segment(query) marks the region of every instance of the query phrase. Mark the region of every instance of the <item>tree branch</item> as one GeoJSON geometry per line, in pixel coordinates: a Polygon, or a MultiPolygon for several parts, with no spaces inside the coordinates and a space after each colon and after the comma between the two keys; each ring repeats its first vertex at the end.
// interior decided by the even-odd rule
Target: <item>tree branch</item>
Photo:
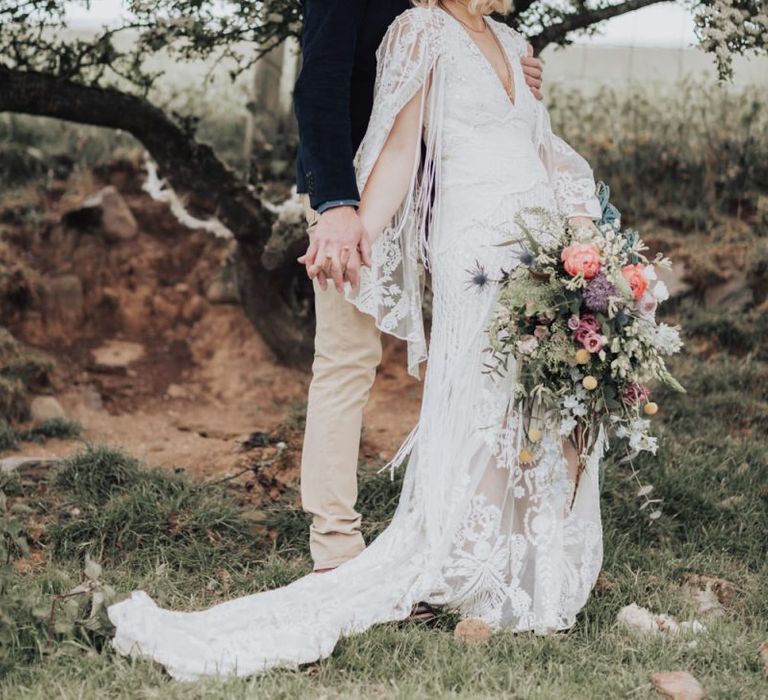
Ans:
{"type": "Polygon", "coordinates": [[[235,175],[216,155],[210,146],[197,142],[194,137],[170,120],[163,111],[142,98],[113,89],[90,86],[31,71],[19,71],[0,67],[0,112],[5,111],[50,117],[86,124],[122,130],[132,135],[144,145],[158,164],[162,174],[178,193],[191,194],[205,201],[214,201],[217,206],[216,215],[233,233],[239,244],[239,282],[244,309],[268,345],[289,363],[307,360],[310,330],[295,322],[288,301],[292,292],[294,272],[285,269],[265,270],[262,261],[262,252],[271,232],[272,217],[249,186],[235,175]]]}
{"type": "Polygon", "coordinates": [[[219,160],[210,146],[198,142],[166,116],[164,112],[144,99],[114,89],[89,86],[32,71],[16,71],[0,67],[0,111],[5,111],[51,117],[90,125],[119,129],[131,134],[144,145],[158,164],[163,175],[176,190],[207,199],[214,193],[218,194],[219,217],[243,244],[262,246],[269,235],[271,223],[269,215],[247,185],[219,160]]]}
{"type": "Polygon", "coordinates": [[[590,10],[575,12],[566,16],[558,23],[548,27],[538,34],[528,39],[533,46],[537,54],[549,44],[562,42],[570,32],[587,28],[595,24],[632,11],[651,5],[670,0],[627,0],[617,4],[600,7],[590,10]]]}

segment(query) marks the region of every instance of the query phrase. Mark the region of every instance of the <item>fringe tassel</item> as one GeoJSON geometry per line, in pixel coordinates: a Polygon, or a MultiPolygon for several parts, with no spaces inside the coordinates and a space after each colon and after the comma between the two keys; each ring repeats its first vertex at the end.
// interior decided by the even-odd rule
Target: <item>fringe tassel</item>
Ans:
{"type": "Polygon", "coordinates": [[[389,469],[391,480],[394,480],[394,474],[396,469],[401,466],[412,450],[418,434],[419,424],[417,423],[396,453],[392,460],[377,471],[379,474],[389,469]]]}

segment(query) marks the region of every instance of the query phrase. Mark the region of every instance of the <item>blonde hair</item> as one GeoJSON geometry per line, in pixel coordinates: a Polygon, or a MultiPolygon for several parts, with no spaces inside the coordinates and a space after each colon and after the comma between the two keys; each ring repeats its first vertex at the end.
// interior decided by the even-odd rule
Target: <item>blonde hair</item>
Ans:
{"type": "MultiPolygon", "coordinates": [[[[469,11],[474,14],[489,14],[493,12],[498,12],[504,14],[509,13],[512,9],[514,4],[514,0],[468,0],[466,4],[469,11]]],[[[412,4],[417,7],[435,7],[439,4],[439,0],[411,0],[412,4]]]]}

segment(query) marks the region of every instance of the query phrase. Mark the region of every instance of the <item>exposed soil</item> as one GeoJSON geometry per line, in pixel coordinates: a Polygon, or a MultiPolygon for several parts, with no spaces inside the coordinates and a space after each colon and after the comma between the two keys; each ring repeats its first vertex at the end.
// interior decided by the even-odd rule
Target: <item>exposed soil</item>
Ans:
{"type": "MultiPolygon", "coordinates": [[[[142,173],[137,163],[126,159],[92,176],[71,178],[28,197],[42,214],[31,224],[26,203],[18,201],[0,213],[4,233],[0,242],[0,264],[14,269],[17,289],[6,289],[0,320],[21,342],[50,354],[55,361],[54,390],[68,417],[82,423],[86,440],[120,446],[153,466],[181,469],[203,479],[222,478],[280,451],[279,474],[256,479],[275,498],[283,485],[295,483],[301,446],[301,418],[310,372],[281,367],[236,303],[222,303],[209,292],[213,282],[225,276],[232,243],[180,225],[164,204],[158,203],[141,190],[142,173]],[[138,231],[122,240],[105,234],[102,224],[80,213],[87,197],[109,185],[115,186],[135,219],[138,231]],[[22,303],[7,304],[13,293],[22,303]],[[275,447],[279,441],[287,442],[287,449],[275,447]]],[[[421,384],[406,375],[404,349],[395,341],[385,340],[385,356],[366,412],[362,453],[366,458],[383,459],[391,456],[417,419],[421,384]]],[[[24,443],[18,454],[50,458],[66,455],[80,447],[77,441],[51,440],[42,445],[24,443]]]]}

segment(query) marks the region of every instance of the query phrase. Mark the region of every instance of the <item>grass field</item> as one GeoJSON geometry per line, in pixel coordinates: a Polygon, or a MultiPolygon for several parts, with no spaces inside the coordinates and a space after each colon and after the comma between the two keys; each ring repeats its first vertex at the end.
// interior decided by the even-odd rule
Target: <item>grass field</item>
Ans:
{"type": "MultiPolygon", "coordinates": [[[[28,569],[4,566],[1,611],[6,627],[2,635],[0,696],[11,698],[284,698],[479,697],[532,698],[655,697],[647,678],[655,671],[686,670],[697,676],[712,698],[765,698],[767,684],[757,647],[768,637],[768,569],[765,534],[768,530],[768,362],[765,321],[699,311],[688,315],[689,354],[677,360],[676,370],[690,393],[660,396],[662,445],[657,459],[644,458],[638,466],[662,501],[663,518],[652,524],[640,509],[635,486],[624,468],[607,464],[602,498],[606,547],[603,580],[571,632],[547,638],[499,633],[485,647],[468,647],[453,639],[454,616],[446,614],[429,626],[412,623],[385,625],[341,643],[331,658],[297,671],[277,671],[250,680],[210,682],[192,688],[170,681],[158,667],[117,657],[108,647],[109,630],[101,615],[89,623],[87,600],[63,602],[52,639],[46,634],[51,594],[65,592],[80,581],[85,551],[100,559],[104,569],[100,579],[119,594],[142,587],[166,605],[192,609],[287,582],[307,571],[306,522],[293,493],[260,517],[258,527],[236,506],[236,494],[221,487],[205,487],[169,473],[149,470],[122,453],[104,447],[89,447],[41,480],[9,478],[2,485],[8,503],[3,535],[10,560],[16,557],[10,523],[40,552],[41,563],[28,569]],[[687,574],[718,576],[732,583],[736,592],[720,618],[702,618],[708,629],[698,636],[636,638],[616,625],[617,610],[631,602],[687,620],[698,613],[680,587],[687,574]],[[748,327],[753,346],[745,348],[737,339],[748,327]]],[[[399,484],[374,473],[374,465],[363,466],[361,505],[369,537],[383,526],[393,509],[399,484]]]]}

